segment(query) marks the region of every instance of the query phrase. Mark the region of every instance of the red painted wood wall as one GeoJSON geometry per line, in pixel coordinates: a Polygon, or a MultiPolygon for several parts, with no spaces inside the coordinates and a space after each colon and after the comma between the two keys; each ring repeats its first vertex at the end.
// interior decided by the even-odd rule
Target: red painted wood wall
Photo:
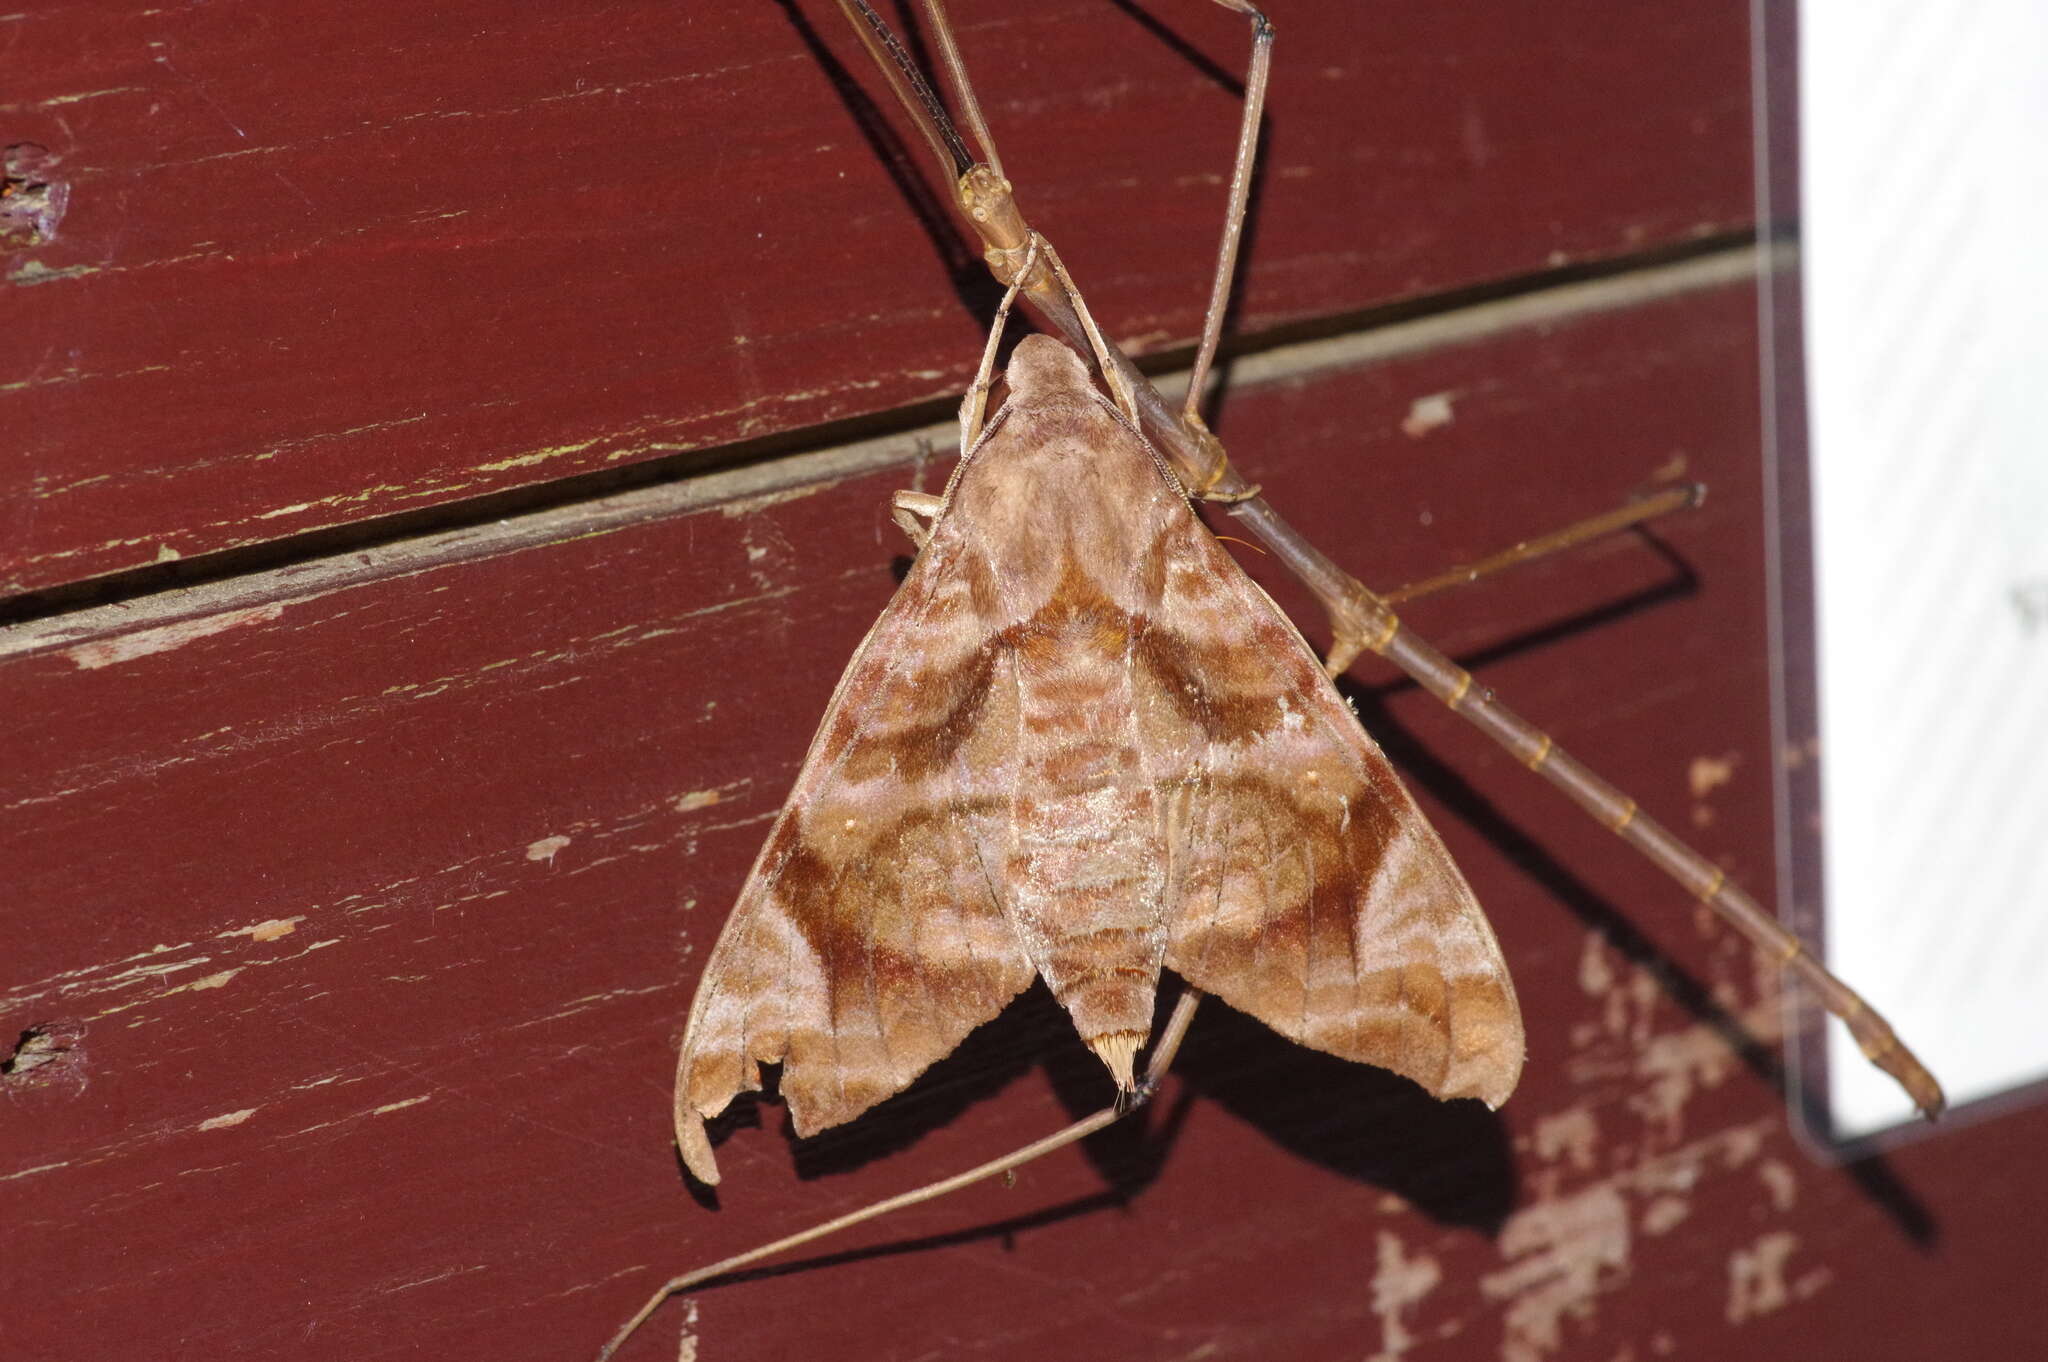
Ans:
{"type": "MultiPolygon", "coordinates": [[[[987,1157],[1101,1103],[1103,1075],[1041,995],[1025,1000],[902,1098],[840,1132],[794,1145],[774,1103],[731,1125],[718,1197],[692,1195],[672,1152],[665,1108],[674,1046],[700,965],[846,656],[891,590],[905,552],[886,495],[944,476],[943,422],[976,360],[994,294],[827,2],[128,6],[80,0],[0,23],[0,139],[61,219],[9,236],[0,333],[0,1242],[0,1353],[13,1359],[586,1356],[662,1277],[987,1157]]],[[[1529,1076],[1499,1116],[1295,1048],[1217,1005],[1204,1010],[1162,1099],[1138,1119],[998,1183],[864,1229],[789,1268],[670,1304],[629,1355],[722,1359],[2023,1357],[2040,1331],[2041,1110],[1962,1120],[1888,1155],[1833,1167],[1792,1131],[1775,978],[1649,869],[1396,675],[1367,663],[1346,683],[1487,903],[1515,969],[1530,1028],[1529,1076]]],[[[1411,620],[1767,899],[1774,887],[1748,5],[1667,0],[1441,7],[1274,0],[1279,42],[1265,166],[1235,324],[1249,358],[1218,413],[1222,435],[1279,508],[1365,579],[1392,584],[1554,526],[1676,475],[1713,485],[1704,510],[1420,608],[1411,620]]],[[[1135,352],[1172,353],[1199,324],[1246,41],[1239,19],[1193,0],[956,5],[1026,209],[1060,247],[1106,328],[1135,352]]],[[[1298,592],[1273,584],[1314,640],[1323,626],[1298,592]]]]}

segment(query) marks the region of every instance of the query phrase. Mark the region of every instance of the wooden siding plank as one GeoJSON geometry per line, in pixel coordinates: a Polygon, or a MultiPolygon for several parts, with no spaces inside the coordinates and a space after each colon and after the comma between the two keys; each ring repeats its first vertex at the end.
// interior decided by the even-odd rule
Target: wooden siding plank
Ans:
{"type": "MultiPolygon", "coordinates": [[[[831,6],[622,4],[528,8],[476,0],[309,11],[249,0],[167,11],[95,3],[31,8],[10,22],[0,141],[44,143],[72,190],[55,242],[6,257],[8,321],[0,361],[0,597],[796,430],[951,395],[972,361],[991,290],[941,214],[906,201],[827,63],[862,60],[831,6]]],[[[1603,0],[1481,11],[1304,0],[1284,6],[1268,162],[1239,323],[1248,332],[1741,229],[1751,216],[1746,25],[1741,7],[1603,0]]],[[[1185,51],[1098,0],[962,7],[959,15],[1028,206],[1070,258],[1107,326],[1145,350],[1183,343],[1198,323],[1238,105],[1230,81],[1247,44],[1236,16],[1193,3],[1157,15],[1185,51]]]]}

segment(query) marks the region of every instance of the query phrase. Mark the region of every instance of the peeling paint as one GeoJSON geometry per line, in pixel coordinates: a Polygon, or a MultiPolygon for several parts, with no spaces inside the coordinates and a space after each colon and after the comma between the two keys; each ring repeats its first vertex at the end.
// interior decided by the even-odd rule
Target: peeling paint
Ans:
{"type": "Polygon", "coordinates": [[[1715,790],[1730,783],[1740,760],[1740,752],[1732,751],[1718,758],[1704,755],[1693,758],[1688,768],[1688,786],[1695,802],[1691,812],[1691,821],[1696,828],[1710,827],[1715,821],[1715,810],[1703,801],[1715,790]]]}
{"type": "Polygon", "coordinates": [[[682,1322],[678,1344],[677,1362],[698,1362],[699,1356],[697,1327],[699,1322],[699,1302],[693,1297],[686,1299],[684,1317],[682,1322]]]}
{"type": "Polygon", "coordinates": [[[23,287],[27,287],[69,279],[89,276],[101,272],[100,267],[84,264],[60,268],[51,268],[34,259],[24,262],[6,276],[8,283],[23,287]]]}
{"type": "Polygon", "coordinates": [[[274,919],[218,933],[218,937],[225,938],[239,936],[247,936],[254,942],[260,943],[272,941],[290,934],[296,930],[297,924],[305,920],[304,914],[286,919],[274,919]]]}
{"type": "MultiPolygon", "coordinates": [[[[165,998],[179,993],[217,989],[224,986],[242,971],[241,966],[222,971],[105,1009],[94,1015],[94,1020],[114,1015],[141,1006],[158,1002],[165,998]]],[[[166,968],[176,968],[181,966],[171,966],[166,968]]],[[[180,962],[186,964],[199,962],[180,962]]]]}
{"type": "Polygon", "coordinates": [[[1416,398],[1412,403],[1408,414],[1401,423],[1402,432],[1412,439],[1419,439],[1431,431],[1452,424],[1454,419],[1453,406],[1454,392],[1447,391],[1416,398]]]}
{"type": "Polygon", "coordinates": [[[1799,1245],[1798,1236],[1790,1231],[1780,1230],[1762,1234],[1751,1247],[1736,1249],[1728,1259],[1729,1296],[1725,1316],[1733,1325],[1782,1308],[1792,1299],[1783,1274],[1786,1262],[1799,1245]]]}
{"type": "Polygon", "coordinates": [[[1555,1179],[1536,1179],[1539,1199],[1510,1216],[1496,1242],[1508,1265],[1481,1278],[1481,1291],[1490,1300],[1504,1303],[1501,1362],[1534,1362],[1567,1348],[1567,1321],[1590,1322],[1599,1297],[1626,1283],[1632,1267],[1631,1207],[1643,1204],[1639,1222],[1645,1234],[1664,1234],[1690,1216],[1687,1196],[1709,1167],[1733,1171],[1759,1159],[1766,1133],[1778,1128],[1776,1118],[1762,1118],[1663,1154],[1563,1195],[1555,1193],[1555,1179]]]}
{"type": "Polygon", "coordinates": [[[424,1103],[431,1099],[431,1094],[419,1096],[380,1106],[372,1110],[371,1115],[382,1115],[404,1109],[424,1103]]]}
{"type": "Polygon", "coordinates": [[[525,856],[528,861],[545,861],[552,865],[555,855],[572,844],[572,839],[562,835],[554,835],[534,841],[526,847],[525,856]]]}
{"type": "Polygon", "coordinates": [[[1536,1362],[1563,1347],[1565,1319],[1589,1319],[1596,1297],[1627,1275],[1631,1245],[1629,1218],[1624,1198],[1615,1186],[1602,1182],[1575,1194],[1529,1206],[1510,1217],[1498,1241],[1511,1265],[1481,1278],[1481,1291],[1490,1300],[1506,1302],[1501,1362],[1536,1362]]]}
{"type": "Polygon", "coordinates": [[[1781,1161],[1773,1159],[1764,1161],[1757,1169],[1758,1176],[1767,1190],[1774,1210],[1781,1212],[1789,1211],[1795,1203],[1797,1194],[1797,1178],[1792,1169],[1781,1161]]]}
{"type": "Polygon", "coordinates": [[[1646,1235],[1657,1236],[1667,1233],[1689,1217],[1691,1210],[1690,1203],[1682,1197],[1668,1195],[1655,1198],[1641,1215],[1640,1227],[1646,1235]]]}
{"type": "MultiPolygon", "coordinates": [[[[1657,1035],[1642,1046],[1635,1061],[1635,1075],[1644,1085],[1629,1098],[1629,1105],[1646,1119],[1666,1143],[1676,1142],[1684,1134],[1684,1109],[1696,1091],[1716,1089],[1738,1067],[1739,1061],[1726,1036],[1712,1026],[1700,1024],[1672,1033],[1657,1035]]],[[[1762,1040],[1776,1036],[1777,1010],[1774,1006],[1754,1010],[1762,1024],[1745,1016],[1743,1025],[1762,1040]]]]}
{"type": "Polygon", "coordinates": [[[1377,1237],[1378,1262],[1372,1283],[1372,1309],[1381,1321],[1382,1345],[1368,1362],[1394,1362],[1411,1349],[1416,1339],[1402,1319],[1403,1312],[1420,1302],[1442,1279],[1442,1270],[1435,1259],[1423,1253],[1410,1258],[1398,1236],[1383,1230],[1377,1237]]]}
{"type": "Polygon", "coordinates": [[[147,93],[146,87],[138,86],[117,86],[96,90],[79,92],[67,95],[53,96],[38,102],[36,107],[48,109],[116,95],[135,93],[147,93]]]}
{"type": "Polygon", "coordinates": [[[196,640],[239,628],[271,622],[279,618],[285,608],[281,602],[266,605],[222,612],[67,649],[63,651],[80,669],[93,670],[153,654],[170,651],[196,640]]]}
{"type": "Polygon", "coordinates": [[[1586,1108],[1576,1108],[1569,1111],[1538,1119],[1533,1134],[1535,1151],[1540,1158],[1550,1162],[1566,1156],[1573,1168],[1582,1171],[1592,1171],[1599,1136],[1598,1125],[1591,1111],[1586,1108]]]}
{"type": "Polygon", "coordinates": [[[690,792],[671,800],[671,806],[677,812],[689,812],[714,805],[720,802],[721,794],[717,789],[690,792]]]}
{"type": "Polygon", "coordinates": [[[201,1132],[238,1126],[250,1118],[258,1108],[247,1108],[201,1121],[197,1128],[201,1132]]]}
{"type": "Polygon", "coordinates": [[[1688,784],[1693,799],[1702,799],[1716,789],[1730,782],[1740,761],[1740,751],[1732,751],[1720,757],[1702,755],[1693,758],[1688,769],[1688,784]]]}
{"type": "Polygon", "coordinates": [[[594,438],[556,446],[545,446],[529,452],[477,465],[477,472],[503,472],[518,468],[529,467],[586,451],[599,443],[599,439],[594,438]]]}
{"type": "Polygon", "coordinates": [[[15,251],[35,248],[55,240],[68,206],[70,191],[69,178],[56,171],[61,158],[39,143],[23,142],[7,146],[0,153],[0,249],[15,251]]]}
{"type": "Polygon", "coordinates": [[[58,1162],[38,1165],[5,1174],[0,1174],[0,1182],[8,1181],[29,1176],[46,1171],[51,1171],[69,1166],[71,1162],[67,1160],[58,1162]]]}
{"type": "Polygon", "coordinates": [[[1582,946],[1578,979],[1581,990],[1590,996],[1602,997],[1613,987],[1616,976],[1605,946],[1604,936],[1597,932],[1588,932],[1582,946]]]}

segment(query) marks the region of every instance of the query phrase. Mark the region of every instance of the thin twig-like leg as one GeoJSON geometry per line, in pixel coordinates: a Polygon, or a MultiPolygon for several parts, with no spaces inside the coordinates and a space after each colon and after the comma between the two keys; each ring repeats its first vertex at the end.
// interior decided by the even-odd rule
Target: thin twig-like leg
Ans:
{"type": "MultiPolygon", "coordinates": [[[[1232,503],[1228,510],[1321,600],[1332,621],[1329,671],[1340,674],[1366,649],[1387,657],[1635,846],[1757,946],[1815,986],[1829,1010],[1846,1022],[1866,1055],[1897,1079],[1930,1118],[1945,1105],[1939,1084],[1867,1003],[1821,965],[1755,901],[1725,882],[1724,874],[1638,810],[1634,801],[1557,748],[1553,740],[1483,692],[1475,691],[1469,675],[1401,625],[1390,606],[1296,532],[1234,468],[1220,442],[1200,422],[1182,419],[1114,347],[1104,374],[1115,373],[1133,395],[1144,425],[1181,473],[1184,483],[1210,499],[1232,503]]],[[[1008,180],[985,166],[974,166],[956,179],[956,198],[973,229],[983,237],[991,270],[1006,284],[1017,279],[1040,311],[1077,341],[1086,338],[1074,309],[1049,270],[1022,270],[1035,233],[1027,226],[1008,180]]],[[[839,0],[854,22],[887,31],[866,0],[839,0]]],[[[1257,140],[1240,132],[1240,165],[1232,186],[1249,177],[1248,157],[1257,140]]],[[[949,35],[941,41],[955,76],[964,80],[965,68],[949,35]]],[[[926,0],[926,11],[936,30],[949,28],[938,0],[926,0]]],[[[905,101],[913,119],[942,118],[927,106],[905,101]]],[[[1258,17],[1254,26],[1269,46],[1272,27],[1258,17]]],[[[1214,0],[1255,15],[1242,0],[1214,0]]],[[[1226,230],[1226,246],[1234,257],[1234,240],[1226,230]]]]}
{"type": "Polygon", "coordinates": [[[1233,281],[1247,208],[1268,79],[1274,30],[1266,15],[1243,0],[1214,0],[1219,4],[1247,15],[1253,24],[1253,50],[1246,74],[1242,114],[1225,219],[1210,296],[1181,417],[1183,424],[1207,430],[1200,413],[1208,373],[1219,345],[1233,281]]]}
{"type": "MultiPolygon", "coordinates": [[[[1007,288],[995,314],[977,373],[962,401],[959,417],[961,431],[960,454],[963,458],[972,450],[983,429],[988,395],[993,385],[995,361],[1008,317],[1020,289],[1020,281],[1012,281],[1007,288]]],[[[1027,274],[1037,260],[1041,243],[1034,235],[1027,252],[1025,270],[1027,274]]]]}
{"type": "Polygon", "coordinates": [[[1112,1124],[1144,1105],[1158,1088],[1180,1045],[1202,994],[1190,987],[1183,993],[1152,1051],[1140,1086],[1132,1094],[1044,1138],[954,1176],[938,1180],[756,1248],[670,1279],[628,1320],[597,1355],[597,1362],[606,1362],[670,1296],[895,1211],[929,1201],[1013,1169],[1080,1140],[1112,1124]]]}

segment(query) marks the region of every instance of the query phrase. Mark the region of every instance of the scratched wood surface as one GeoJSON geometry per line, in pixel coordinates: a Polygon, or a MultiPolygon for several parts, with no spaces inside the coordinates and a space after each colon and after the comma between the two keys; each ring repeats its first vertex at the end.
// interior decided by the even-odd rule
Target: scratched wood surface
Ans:
{"type": "MultiPolygon", "coordinates": [[[[999,1152],[1102,1100],[1101,1068],[1037,993],[871,1119],[799,1148],[773,1103],[730,1125],[718,1205],[691,1197],[668,1142],[668,1073],[695,975],[847,655],[889,593],[904,550],[885,497],[947,468],[912,426],[973,362],[983,301],[904,202],[793,12],[847,53],[820,9],[363,5],[344,19],[250,4],[148,13],[88,4],[30,11],[10,24],[4,137],[60,150],[74,199],[54,244],[8,256],[0,535],[10,591],[53,589],[157,558],[265,545],[178,591],[153,578],[0,629],[0,1353],[10,1358],[581,1358],[665,1275],[999,1152]],[[633,462],[652,471],[631,487],[576,478],[633,462]]],[[[670,1305],[631,1356],[1479,1359],[2026,1356],[2044,1325],[2031,1231],[2048,1213],[2040,1110],[1962,1121],[1883,1159],[1832,1168],[1798,1142],[1779,1081],[1776,982],[1657,876],[1399,678],[1361,666],[1349,691],[1465,867],[1500,930],[1530,1021],[1525,1087],[1499,1117],[1297,1049],[1212,1005],[1146,1119],[977,1192],[865,1230],[810,1263],[670,1305]]],[[[1244,361],[1221,430],[1282,509],[1374,583],[1415,577],[1682,475],[1714,485],[1704,510],[1412,611],[1411,620],[1759,891],[1774,875],[1754,289],[1739,251],[1662,261],[1661,248],[1743,223],[1749,141],[1741,7],[1586,3],[1530,13],[1290,4],[1245,325],[1335,333],[1244,361]],[[1446,294],[1547,269],[1556,258],[1618,262],[1616,277],[1443,311],[1446,294]],[[1358,314],[1405,298],[1432,315],[1359,338],[1358,314]]],[[[1119,8],[1074,3],[964,18],[1032,204],[1118,334],[1157,349],[1193,327],[1219,169],[1235,106],[1205,68],[1119,8]]],[[[1243,36],[1199,4],[1152,15],[1233,69],[1243,36]]],[[[1255,557],[1248,564],[1318,637],[1314,613],[1255,557]]]]}
{"type": "MultiPolygon", "coordinates": [[[[664,459],[739,457],[729,446],[953,395],[970,369],[989,291],[936,205],[906,196],[901,177],[926,171],[862,132],[873,111],[838,63],[866,62],[829,3],[373,4],[323,11],[256,0],[197,7],[34,6],[7,21],[0,144],[40,143],[59,156],[71,203],[52,243],[6,257],[9,310],[0,348],[0,597],[60,584],[664,459]]],[[[1741,229],[1751,200],[1743,9],[1666,0],[1592,0],[1483,13],[1300,0],[1280,18],[1287,76],[1275,89],[1266,197],[1240,315],[1248,329],[1312,319],[1741,229]]],[[[1108,326],[1141,349],[1184,343],[1199,323],[1247,40],[1241,20],[1202,2],[1124,10],[1092,0],[957,7],[1031,210],[1063,246],[1108,326]]]]}

